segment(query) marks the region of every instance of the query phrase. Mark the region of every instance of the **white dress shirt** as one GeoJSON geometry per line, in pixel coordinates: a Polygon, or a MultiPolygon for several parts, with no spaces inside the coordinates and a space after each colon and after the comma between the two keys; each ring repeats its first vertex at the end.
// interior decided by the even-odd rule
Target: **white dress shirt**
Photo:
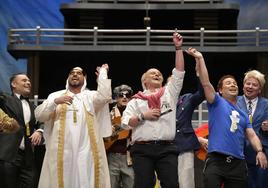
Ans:
{"type": "MultiPolygon", "coordinates": [[[[26,124],[30,122],[31,114],[31,112],[29,104],[25,99],[23,99],[21,100],[23,111],[24,120],[25,124],[26,124]]],[[[19,148],[23,150],[25,149],[24,139],[24,135],[21,141],[20,146],[19,148]]],[[[20,100],[20,95],[15,93],[15,94],[20,100]]]]}
{"type": "MultiPolygon", "coordinates": [[[[122,122],[127,129],[132,129],[132,142],[139,141],[163,140],[173,140],[175,136],[176,128],[176,106],[179,95],[183,84],[183,80],[185,72],[178,71],[174,68],[172,72],[172,79],[168,83],[163,94],[160,99],[161,103],[161,113],[165,112],[171,109],[172,111],[168,113],[162,115],[159,119],[155,121],[145,120],[135,127],[128,126],[129,121],[131,117],[136,116],[149,110],[148,103],[149,101],[135,98],[129,101],[125,110],[123,113],[122,122]]],[[[146,91],[143,92],[146,94],[146,91]]]]}
{"type": "Polygon", "coordinates": [[[247,108],[248,110],[249,102],[250,101],[253,103],[251,104],[252,110],[252,114],[251,115],[253,116],[256,109],[257,104],[258,100],[258,97],[254,98],[255,99],[250,100],[245,97],[245,96],[244,94],[245,103],[246,101],[247,108]]]}

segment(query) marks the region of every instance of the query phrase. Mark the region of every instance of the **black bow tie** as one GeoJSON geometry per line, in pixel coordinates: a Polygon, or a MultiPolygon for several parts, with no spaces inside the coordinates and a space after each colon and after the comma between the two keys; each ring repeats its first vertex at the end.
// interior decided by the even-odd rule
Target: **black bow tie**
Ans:
{"type": "Polygon", "coordinates": [[[24,100],[29,101],[29,98],[27,97],[23,97],[25,96],[20,95],[20,100],[24,100]]]}

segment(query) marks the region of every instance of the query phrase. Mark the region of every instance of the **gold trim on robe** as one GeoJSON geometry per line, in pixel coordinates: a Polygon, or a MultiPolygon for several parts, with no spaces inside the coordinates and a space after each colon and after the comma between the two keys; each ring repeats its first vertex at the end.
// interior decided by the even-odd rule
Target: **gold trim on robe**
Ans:
{"type": "Polygon", "coordinates": [[[93,125],[94,125],[94,122],[93,115],[86,111],[85,105],[84,104],[84,109],[86,117],[87,126],[88,128],[88,134],[90,139],[91,149],[92,147],[92,152],[94,163],[94,176],[95,174],[94,188],[100,188],[100,161],[99,152],[96,140],[96,136],[93,125]]]}
{"type": "Polygon", "coordinates": [[[57,161],[58,159],[57,165],[58,171],[57,169],[58,181],[58,187],[60,188],[64,188],[63,171],[63,159],[64,147],[65,129],[66,118],[67,106],[66,104],[62,104],[61,106],[60,121],[60,127],[58,137],[58,146],[57,161]]]}

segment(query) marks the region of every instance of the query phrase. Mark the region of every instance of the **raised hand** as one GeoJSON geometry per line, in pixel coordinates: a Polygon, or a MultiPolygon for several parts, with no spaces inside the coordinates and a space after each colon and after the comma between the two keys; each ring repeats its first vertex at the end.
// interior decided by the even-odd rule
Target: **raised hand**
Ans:
{"type": "Polygon", "coordinates": [[[179,33],[175,31],[173,34],[173,42],[176,48],[177,47],[181,47],[183,42],[183,38],[179,33]]]}
{"type": "Polygon", "coordinates": [[[105,68],[108,72],[109,68],[108,64],[104,64],[100,67],[103,68],[105,68]]]}
{"type": "Polygon", "coordinates": [[[185,50],[188,54],[198,59],[201,58],[203,58],[202,53],[201,53],[197,50],[194,48],[190,47],[190,48],[187,49],[189,50],[185,50]]]}
{"type": "Polygon", "coordinates": [[[102,64],[102,66],[100,67],[99,65],[96,69],[96,72],[95,73],[97,77],[100,75],[101,68],[107,69],[105,70],[108,72],[109,71],[109,67],[108,64],[102,64]]]}

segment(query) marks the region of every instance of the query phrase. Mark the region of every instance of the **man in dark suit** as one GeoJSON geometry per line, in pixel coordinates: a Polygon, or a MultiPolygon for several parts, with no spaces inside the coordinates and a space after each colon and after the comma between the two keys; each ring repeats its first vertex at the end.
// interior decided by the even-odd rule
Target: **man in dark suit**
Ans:
{"type": "MultiPolygon", "coordinates": [[[[262,144],[262,146],[266,155],[266,158],[268,158],[268,100],[261,96],[261,92],[263,87],[265,83],[265,76],[257,70],[251,70],[246,73],[244,78],[243,85],[243,90],[244,96],[239,96],[237,104],[244,112],[248,113],[253,128],[255,132],[258,136],[262,144]]],[[[248,169],[248,188],[262,188],[267,187],[268,169],[263,169],[256,165],[256,155],[258,155],[247,140],[245,150],[245,158],[247,163],[248,169]]]]}
{"type": "MultiPolygon", "coordinates": [[[[176,114],[176,131],[175,142],[177,146],[177,150],[179,155],[178,158],[178,165],[179,187],[182,188],[195,188],[194,173],[194,151],[200,149],[199,141],[194,131],[192,124],[192,116],[195,109],[205,98],[203,88],[200,83],[198,78],[198,90],[194,93],[187,93],[179,97],[177,105],[176,114]]],[[[196,72],[197,78],[199,75],[198,66],[196,66],[196,72]]],[[[198,62],[195,64],[198,65],[198,62]]]]}
{"type": "Polygon", "coordinates": [[[30,94],[31,90],[31,84],[30,80],[25,73],[14,74],[10,79],[10,83],[12,95],[1,93],[0,96],[0,108],[7,114],[12,118],[13,118],[19,123],[20,127],[18,131],[14,133],[10,133],[0,132],[0,177],[1,187],[8,188],[33,188],[37,186],[37,179],[35,171],[34,153],[33,149],[34,145],[38,145],[41,141],[42,135],[42,131],[37,128],[39,128],[36,122],[34,115],[34,108],[33,104],[29,102],[28,98],[30,94]]]}

